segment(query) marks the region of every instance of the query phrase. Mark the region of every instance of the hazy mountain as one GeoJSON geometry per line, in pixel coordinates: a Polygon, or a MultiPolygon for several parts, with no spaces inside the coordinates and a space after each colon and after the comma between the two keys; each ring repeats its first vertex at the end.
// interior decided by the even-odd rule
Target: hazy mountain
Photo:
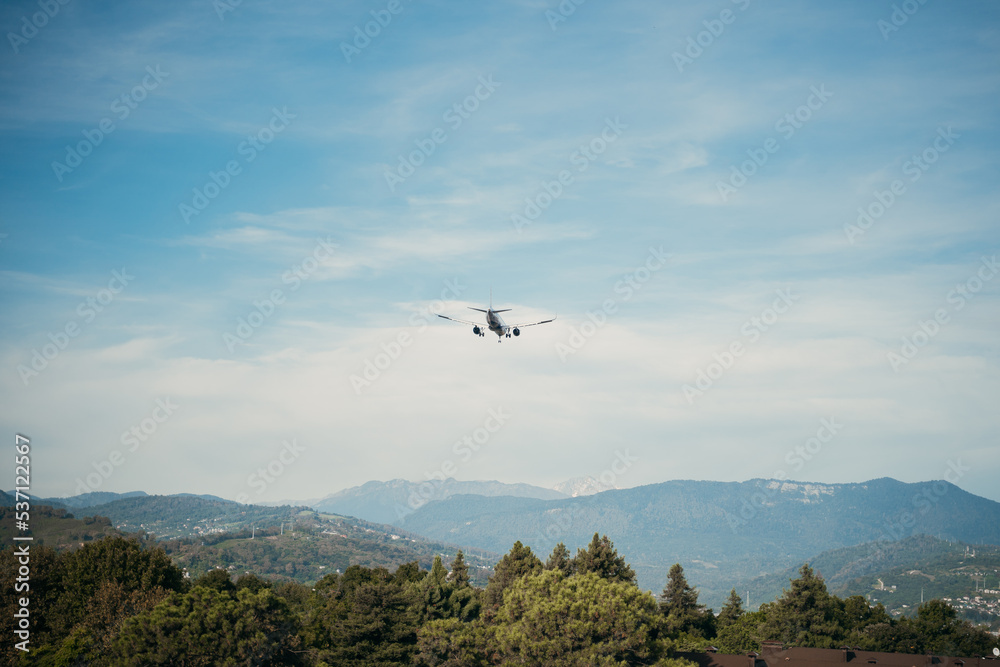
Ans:
{"type": "Polygon", "coordinates": [[[576,497],[593,494],[618,488],[600,481],[592,476],[572,478],[552,487],[557,491],[569,497],[576,497]]]}
{"type": "Polygon", "coordinates": [[[116,528],[125,531],[145,531],[159,538],[197,536],[259,526],[269,526],[291,521],[306,508],[285,506],[279,507],[267,507],[256,505],[246,505],[219,498],[180,494],[165,496],[144,494],[117,499],[108,503],[71,509],[74,516],[101,516],[110,518],[116,528]]]}
{"type": "Polygon", "coordinates": [[[142,497],[148,495],[142,491],[133,491],[124,493],[106,492],[91,492],[70,497],[33,499],[33,503],[38,503],[53,506],[64,506],[68,508],[82,508],[105,504],[119,499],[133,497],[142,497]]]}
{"type": "Polygon", "coordinates": [[[918,533],[971,543],[1000,544],[1000,504],[968,493],[947,482],[904,483],[884,478],[857,484],[820,484],[758,480],[739,483],[675,481],[558,500],[456,496],[423,506],[400,523],[407,529],[432,538],[506,553],[517,539],[530,546],[544,559],[557,542],[563,541],[572,551],[587,544],[595,531],[609,536],[637,573],[641,587],[658,593],[663,587],[670,564],[681,562],[691,582],[702,589],[703,599],[718,607],[730,589],[757,576],[794,567],[824,551],[878,540],[893,541],[918,533]]]}
{"type": "Polygon", "coordinates": [[[400,479],[385,481],[373,481],[332,494],[311,505],[316,510],[353,516],[383,524],[399,524],[400,520],[431,501],[442,500],[455,495],[469,494],[484,497],[505,496],[548,500],[566,498],[564,493],[527,484],[508,484],[495,481],[458,481],[452,478],[442,481],[412,482],[400,479]]]}
{"type": "MultiPolygon", "coordinates": [[[[309,508],[269,508],[201,498],[186,494],[155,496],[144,495],[119,499],[98,507],[96,513],[89,507],[76,512],[39,504],[32,507],[30,524],[34,544],[69,550],[105,536],[127,534],[142,525],[161,537],[165,535],[176,538],[159,542],[178,566],[186,568],[194,578],[218,566],[238,575],[249,572],[265,577],[309,583],[351,565],[395,569],[401,564],[417,561],[423,569],[430,569],[435,555],[442,555],[448,564],[457,552],[456,546],[428,540],[400,529],[352,518],[321,514],[309,508]]],[[[484,586],[499,554],[468,548],[464,553],[474,582],[484,586]]],[[[13,507],[0,507],[0,539],[9,544],[13,536],[23,534],[16,530],[13,507]]]]}

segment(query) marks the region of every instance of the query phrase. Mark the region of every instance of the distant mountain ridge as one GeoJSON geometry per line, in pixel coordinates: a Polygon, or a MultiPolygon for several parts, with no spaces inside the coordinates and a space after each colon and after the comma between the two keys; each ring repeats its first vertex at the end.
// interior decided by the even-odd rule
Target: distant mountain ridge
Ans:
{"type": "Polygon", "coordinates": [[[578,477],[567,480],[554,486],[553,488],[569,497],[577,497],[587,495],[591,495],[605,491],[620,488],[613,485],[607,484],[591,476],[578,477]]]}
{"type": "Polygon", "coordinates": [[[744,482],[674,481],[566,499],[494,498],[466,495],[427,504],[400,522],[406,529],[428,537],[504,553],[518,539],[545,558],[557,542],[563,541],[572,551],[587,544],[594,532],[608,535],[636,571],[641,587],[660,592],[670,565],[679,561],[686,569],[689,581],[701,588],[709,600],[720,600],[737,583],[795,566],[824,551],[875,541],[893,541],[921,533],[944,539],[983,544],[1000,544],[1000,504],[968,493],[946,481],[905,484],[887,477],[862,483],[826,484],[757,479],[744,482]]]}
{"type": "Polygon", "coordinates": [[[511,484],[494,481],[458,481],[451,478],[421,482],[415,482],[399,479],[385,481],[373,481],[329,495],[311,505],[314,509],[360,518],[378,523],[401,525],[402,519],[430,502],[444,500],[456,495],[471,495],[490,498],[502,496],[551,500],[566,498],[566,494],[559,491],[521,483],[511,484]]]}

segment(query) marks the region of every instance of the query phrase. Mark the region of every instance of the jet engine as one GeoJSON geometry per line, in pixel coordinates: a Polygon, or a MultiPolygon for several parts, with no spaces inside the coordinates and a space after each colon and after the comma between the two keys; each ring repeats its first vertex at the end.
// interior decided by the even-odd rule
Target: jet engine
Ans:
{"type": "Polygon", "coordinates": [[[512,334],[513,332],[514,336],[519,336],[520,334],[520,332],[518,328],[514,328],[512,334]]]}
{"type": "Polygon", "coordinates": [[[473,328],[473,332],[475,335],[482,336],[482,332],[479,326],[474,326],[473,328]]]}

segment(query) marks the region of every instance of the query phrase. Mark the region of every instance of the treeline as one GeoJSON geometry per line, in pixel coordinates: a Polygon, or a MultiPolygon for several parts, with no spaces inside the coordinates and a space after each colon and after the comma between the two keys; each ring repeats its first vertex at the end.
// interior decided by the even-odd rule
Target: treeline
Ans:
{"type": "MultiPolygon", "coordinates": [[[[510,664],[541,665],[691,665],[675,656],[676,650],[700,650],[714,644],[726,653],[758,649],[761,641],[776,640],[792,645],[830,647],[846,643],[876,650],[963,655],[984,655],[996,640],[958,618],[948,605],[935,601],[922,606],[914,619],[893,620],[879,605],[871,609],[860,595],[843,600],[829,594],[822,580],[806,566],[780,599],[747,614],[735,592],[718,615],[698,603],[698,592],[687,583],[680,565],[672,567],[660,601],[636,587],[635,574],[607,537],[597,536],[573,557],[561,543],[544,562],[519,542],[498,562],[486,588],[473,587],[462,552],[446,568],[439,556],[427,572],[415,562],[388,569],[351,566],[341,574],[328,574],[312,587],[293,582],[275,584],[247,574],[233,581],[227,571],[217,570],[188,581],[161,548],[120,537],[100,539],[69,553],[34,547],[31,553],[31,653],[25,654],[4,643],[5,664],[95,666],[146,665],[287,665],[311,667],[397,665],[468,667],[510,664]]],[[[10,624],[17,602],[13,587],[18,563],[10,550],[0,552],[1,612],[10,624]]]]}

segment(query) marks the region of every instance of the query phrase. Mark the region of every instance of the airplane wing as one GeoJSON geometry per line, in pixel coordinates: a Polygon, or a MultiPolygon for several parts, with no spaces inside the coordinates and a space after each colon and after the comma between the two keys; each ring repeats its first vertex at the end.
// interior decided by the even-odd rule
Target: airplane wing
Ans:
{"type": "Polygon", "coordinates": [[[557,318],[556,317],[546,320],[532,323],[522,324],[517,324],[507,325],[511,328],[520,328],[542,324],[548,323],[553,321],[557,318]]]}
{"type": "Polygon", "coordinates": [[[449,320],[469,325],[484,327],[487,325],[483,322],[476,322],[458,319],[439,314],[438,313],[438,317],[449,320]]]}

